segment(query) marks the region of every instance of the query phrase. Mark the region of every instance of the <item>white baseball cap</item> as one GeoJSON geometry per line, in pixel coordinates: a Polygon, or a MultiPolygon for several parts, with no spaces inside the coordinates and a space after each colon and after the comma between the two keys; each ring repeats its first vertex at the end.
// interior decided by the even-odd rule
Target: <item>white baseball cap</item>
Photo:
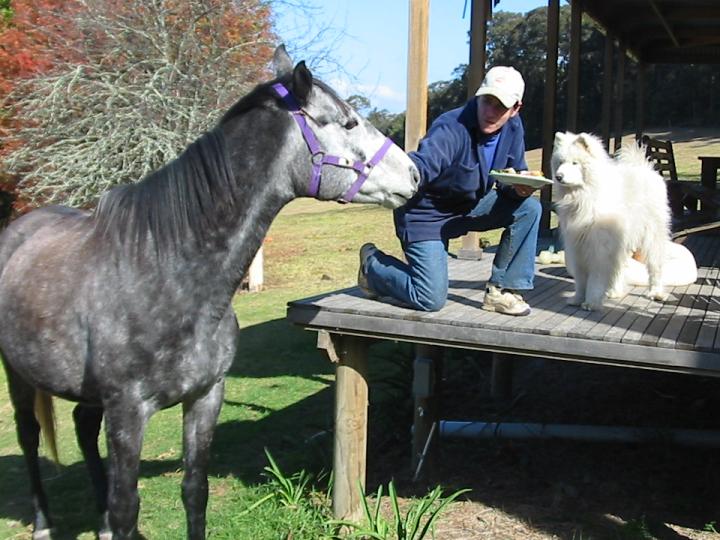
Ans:
{"type": "Polygon", "coordinates": [[[525,85],[524,81],[520,73],[512,67],[504,66],[495,66],[486,73],[485,77],[475,95],[477,96],[486,95],[492,95],[498,98],[505,107],[509,108],[522,101],[525,85]]]}

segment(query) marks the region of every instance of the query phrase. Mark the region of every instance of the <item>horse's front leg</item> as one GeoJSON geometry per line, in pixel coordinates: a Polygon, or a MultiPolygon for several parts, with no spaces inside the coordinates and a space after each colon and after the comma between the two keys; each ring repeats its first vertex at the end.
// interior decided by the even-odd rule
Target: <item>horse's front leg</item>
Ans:
{"type": "Polygon", "coordinates": [[[224,393],[224,381],[222,380],[213,386],[206,395],[196,400],[183,403],[184,427],[183,431],[184,475],[182,486],[182,497],[186,512],[188,540],[200,540],[205,538],[206,518],[206,510],[208,498],[208,485],[207,476],[210,448],[224,393]]]}
{"type": "Polygon", "coordinates": [[[141,450],[146,422],[151,413],[144,413],[143,403],[135,403],[129,400],[119,400],[111,405],[106,404],[105,410],[106,433],[108,446],[109,468],[108,511],[110,527],[112,531],[112,540],[128,540],[134,538],[137,531],[137,524],[139,509],[139,498],[137,488],[141,450]]]}

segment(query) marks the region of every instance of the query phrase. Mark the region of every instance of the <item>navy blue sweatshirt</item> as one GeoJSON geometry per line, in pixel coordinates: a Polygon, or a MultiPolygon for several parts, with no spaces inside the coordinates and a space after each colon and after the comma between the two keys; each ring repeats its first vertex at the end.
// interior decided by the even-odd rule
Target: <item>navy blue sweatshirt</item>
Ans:
{"type": "MultiPolygon", "coordinates": [[[[408,154],[419,170],[421,179],[420,187],[415,196],[402,207],[395,210],[394,216],[397,236],[404,243],[427,240],[444,240],[468,233],[466,214],[493,188],[494,182],[488,174],[491,169],[513,168],[517,170],[527,170],[525,159],[524,128],[519,115],[512,117],[500,130],[492,163],[486,163],[482,145],[490,138],[478,130],[477,115],[477,101],[474,97],[464,106],[444,113],[433,122],[428,132],[420,142],[418,150],[408,154]]],[[[511,187],[499,184],[498,188],[503,196],[519,198],[511,187]]]]}

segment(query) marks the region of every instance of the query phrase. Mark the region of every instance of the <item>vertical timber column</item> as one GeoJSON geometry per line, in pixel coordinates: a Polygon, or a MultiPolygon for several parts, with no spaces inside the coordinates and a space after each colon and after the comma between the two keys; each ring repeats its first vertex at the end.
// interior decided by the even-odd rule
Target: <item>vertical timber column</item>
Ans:
{"type": "Polygon", "coordinates": [[[367,366],[367,343],[365,339],[351,336],[333,336],[332,340],[338,363],[336,371],[335,419],[333,513],[336,518],[357,521],[362,517],[361,496],[358,490],[358,481],[365,490],[366,478],[366,469],[368,401],[367,366]]]}
{"type": "Polygon", "coordinates": [[[612,100],[613,74],[614,38],[610,31],[607,31],[605,38],[603,69],[603,85],[602,98],[601,121],[601,131],[603,143],[606,149],[609,150],[612,100]]]}
{"type": "Polygon", "coordinates": [[[614,121],[614,151],[618,151],[622,145],[623,123],[623,110],[624,88],[625,65],[626,53],[625,49],[622,45],[618,50],[618,59],[617,74],[615,92],[614,121]]]}
{"type": "Polygon", "coordinates": [[[405,151],[411,151],[416,150],[420,140],[427,130],[428,72],[428,39],[429,17],[429,0],[409,0],[408,55],[407,86],[407,107],[405,133],[405,151]]]}
{"type": "MultiPolygon", "coordinates": [[[[470,48],[468,79],[468,99],[472,98],[484,77],[487,58],[486,50],[487,30],[487,22],[491,15],[491,5],[490,0],[472,0],[471,9],[470,48]]],[[[461,248],[457,258],[471,260],[479,260],[482,256],[482,249],[479,243],[479,234],[475,232],[468,232],[462,239],[461,248]]]]}
{"type": "Polygon", "coordinates": [[[578,131],[579,78],[581,46],[582,0],[572,0],[571,9],[570,44],[569,59],[568,82],[567,123],[566,127],[568,131],[574,132],[578,131]]]}
{"type": "Polygon", "coordinates": [[[413,480],[416,481],[421,479],[433,465],[436,448],[438,412],[437,396],[436,391],[444,351],[442,347],[420,344],[416,344],[415,349],[415,355],[413,369],[413,384],[414,412],[412,442],[412,458],[411,462],[414,475],[413,480]]]}
{"type": "Polygon", "coordinates": [[[640,141],[644,132],[645,112],[645,85],[647,70],[647,64],[639,60],[636,85],[636,106],[635,128],[636,126],[635,136],[636,142],[640,141]]]}
{"type": "MultiPolygon", "coordinates": [[[[550,164],[556,127],[555,122],[555,113],[557,90],[557,68],[559,33],[559,0],[548,0],[546,72],[546,79],[543,112],[543,134],[542,169],[545,176],[549,178],[551,174],[551,168],[550,164]]],[[[549,186],[541,190],[541,200],[543,204],[543,211],[540,226],[541,234],[546,233],[550,230],[550,215],[551,191],[549,186]]]]}

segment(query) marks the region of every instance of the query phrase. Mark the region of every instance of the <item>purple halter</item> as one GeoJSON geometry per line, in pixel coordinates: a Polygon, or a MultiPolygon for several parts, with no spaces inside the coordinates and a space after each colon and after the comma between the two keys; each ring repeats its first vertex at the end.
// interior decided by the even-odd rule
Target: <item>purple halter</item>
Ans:
{"type": "Polygon", "coordinates": [[[345,203],[350,202],[358,192],[363,184],[367,179],[374,166],[379,163],[393,144],[390,138],[386,138],[382,146],[368,162],[353,161],[343,157],[328,155],[321,148],[318,140],[305,118],[305,114],[296,99],[288,89],[282,83],[276,83],[272,87],[277,94],[284,100],[300,129],[304,139],[311,153],[312,169],[311,177],[308,187],[308,196],[317,197],[319,192],[323,164],[331,165],[355,170],[358,175],[357,179],[337,202],[345,203]]]}

